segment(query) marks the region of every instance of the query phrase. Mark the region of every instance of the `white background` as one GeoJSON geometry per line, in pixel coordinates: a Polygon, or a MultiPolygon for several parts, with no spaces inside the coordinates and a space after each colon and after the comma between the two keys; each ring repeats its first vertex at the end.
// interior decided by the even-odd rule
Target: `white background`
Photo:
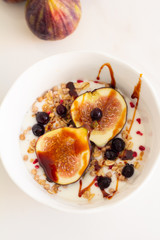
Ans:
{"type": "MultiPolygon", "coordinates": [[[[83,15],[80,23],[76,31],[69,37],[61,41],[54,42],[41,40],[34,36],[27,27],[24,15],[24,3],[16,5],[5,3],[1,0],[0,5],[0,103],[7,91],[19,75],[27,68],[37,61],[54,54],[74,50],[100,50],[126,61],[139,69],[148,76],[157,90],[157,94],[160,90],[159,76],[160,74],[160,0],[82,0],[82,9],[83,15]]],[[[81,215],[65,213],[51,209],[36,202],[21,192],[15,184],[11,182],[0,161],[0,239],[5,240],[52,239],[57,240],[61,239],[78,240],[86,239],[127,240],[141,239],[150,240],[160,240],[160,175],[158,167],[149,182],[145,184],[140,192],[136,194],[129,200],[109,210],[94,214],[85,214],[81,215]]]]}

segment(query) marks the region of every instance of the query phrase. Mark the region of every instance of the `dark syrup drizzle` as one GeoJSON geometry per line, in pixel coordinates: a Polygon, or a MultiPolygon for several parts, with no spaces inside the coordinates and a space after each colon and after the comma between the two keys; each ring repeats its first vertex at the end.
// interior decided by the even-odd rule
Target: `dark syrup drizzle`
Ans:
{"type": "Polygon", "coordinates": [[[133,125],[133,124],[135,117],[138,106],[140,95],[141,88],[141,84],[142,80],[141,81],[142,75],[143,74],[140,74],[138,83],[137,84],[134,88],[134,90],[131,96],[132,99],[135,99],[136,97],[137,100],[134,111],[131,123],[129,128],[128,133],[129,134],[133,125]]]}
{"type": "MultiPolygon", "coordinates": [[[[132,100],[133,99],[137,98],[137,100],[135,108],[132,119],[132,121],[129,128],[128,134],[130,133],[135,117],[138,106],[140,96],[141,84],[141,80],[142,74],[140,74],[139,80],[137,84],[134,88],[134,90],[131,96],[132,100]]],[[[116,88],[116,81],[114,77],[114,73],[112,68],[110,64],[108,63],[104,63],[100,68],[98,73],[97,80],[100,80],[100,76],[101,72],[105,65],[106,66],[107,66],[110,72],[111,80],[110,87],[114,89],[116,88]]],[[[79,191],[78,196],[81,197],[84,193],[86,191],[90,189],[92,185],[96,182],[96,176],[93,180],[86,188],[82,189],[82,180],[79,181],[79,191]]],[[[115,194],[118,190],[118,180],[117,178],[116,188],[112,195],[108,194],[105,190],[101,190],[102,193],[104,198],[106,198],[111,199],[115,194]]],[[[131,156],[126,156],[128,158],[133,159],[133,153],[131,158],[131,156]]],[[[127,155],[131,155],[131,152],[126,152],[129,154],[127,155]]],[[[125,158],[124,159],[125,161],[125,158]]]]}
{"type": "Polygon", "coordinates": [[[114,77],[114,73],[112,68],[110,64],[108,63],[104,63],[106,64],[103,64],[100,68],[98,73],[97,80],[100,80],[100,76],[101,72],[105,65],[106,66],[107,66],[110,72],[111,80],[110,87],[114,89],[115,89],[116,85],[116,82],[114,77]]]}
{"type": "Polygon", "coordinates": [[[93,180],[86,188],[82,189],[82,180],[79,181],[79,191],[78,196],[81,197],[84,193],[86,191],[90,189],[92,185],[96,182],[96,178],[93,179],[93,180]]]}

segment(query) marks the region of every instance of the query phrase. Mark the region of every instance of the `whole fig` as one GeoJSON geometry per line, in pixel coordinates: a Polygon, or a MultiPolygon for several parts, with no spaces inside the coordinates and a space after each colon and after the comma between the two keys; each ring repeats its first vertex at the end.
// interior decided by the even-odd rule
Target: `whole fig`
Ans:
{"type": "Polygon", "coordinates": [[[8,3],[19,3],[24,1],[26,0],[2,0],[8,3]]]}
{"type": "Polygon", "coordinates": [[[34,34],[40,38],[46,40],[59,40],[64,38],[71,34],[76,28],[78,24],[81,17],[81,7],[80,0],[27,0],[26,7],[26,19],[29,27],[34,34]]]}

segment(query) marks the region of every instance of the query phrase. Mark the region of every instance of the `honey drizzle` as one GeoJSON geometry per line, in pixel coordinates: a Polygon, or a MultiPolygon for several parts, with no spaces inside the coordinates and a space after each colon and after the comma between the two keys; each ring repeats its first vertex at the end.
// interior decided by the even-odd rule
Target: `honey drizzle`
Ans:
{"type": "Polygon", "coordinates": [[[110,200],[115,194],[118,190],[118,185],[119,181],[117,178],[116,188],[112,195],[108,194],[104,189],[102,190],[101,191],[103,195],[103,197],[109,199],[110,200]]]}
{"type": "Polygon", "coordinates": [[[89,190],[94,183],[95,183],[96,179],[95,177],[92,181],[86,188],[82,189],[82,180],[79,181],[79,185],[80,183],[79,187],[79,191],[78,196],[81,197],[85,192],[85,191],[89,190]]]}
{"type": "Polygon", "coordinates": [[[138,106],[140,96],[141,84],[142,79],[141,81],[142,75],[141,73],[139,79],[139,80],[137,84],[134,88],[134,90],[131,96],[132,99],[137,98],[137,100],[133,115],[131,123],[129,128],[128,133],[129,134],[133,125],[133,124],[135,117],[138,106]]]}
{"type": "Polygon", "coordinates": [[[100,68],[99,71],[97,78],[98,81],[100,79],[100,75],[102,70],[104,67],[105,66],[107,66],[110,72],[111,79],[111,83],[110,86],[115,89],[116,85],[116,82],[114,77],[114,73],[112,68],[110,64],[108,63],[103,64],[100,68]]]}

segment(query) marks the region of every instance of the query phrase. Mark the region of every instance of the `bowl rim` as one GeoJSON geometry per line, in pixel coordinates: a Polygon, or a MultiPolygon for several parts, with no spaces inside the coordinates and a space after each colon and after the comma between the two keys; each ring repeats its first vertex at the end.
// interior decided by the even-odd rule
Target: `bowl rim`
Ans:
{"type": "MultiPolygon", "coordinates": [[[[64,212],[75,213],[94,213],[102,211],[112,207],[118,206],[131,198],[133,194],[138,194],[138,193],[142,188],[150,179],[156,168],[159,162],[158,162],[160,155],[160,148],[157,154],[157,156],[153,165],[148,174],[145,178],[143,182],[142,180],[138,187],[132,190],[128,195],[121,199],[108,205],[99,206],[91,208],[86,209],[88,208],[79,209],[75,207],[69,207],[71,206],[66,207],[65,205],[56,206],[49,204],[35,196],[33,198],[32,194],[27,191],[21,186],[20,186],[18,181],[15,180],[13,176],[11,176],[9,172],[5,163],[5,159],[2,148],[1,147],[0,154],[0,158],[3,166],[11,180],[17,185],[19,189],[20,189],[31,198],[44,205],[50,207],[55,210],[60,210],[64,212]]],[[[101,51],[80,50],[78,51],[70,51],[62,53],[52,55],[48,57],[42,59],[29,66],[26,70],[19,75],[19,76],[13,83],[7,92],[0,105],[0,115],[2,114],[3,106],[11,91],[15,88],[17,84],[26,73],[37,65],[42,63],[43,61],[47,61],[52,58],[56,58],[57,56],[62,57],[65,55],[80,54],[92,54],[101,55],[127,67],[131,70],[137,73],[140,73],[141,71],[131,65],[120,59],[111,55],[101,51]]],[[[158,95],[153,86],[145,75],[144,73],[143,75],[143,79],[153,94],[157,109],[158,109],[160,116],[160,105],[158,105],[159,99],[158,95]]],[[[1,139],[1,134],[0,137],[1,139]]]]}

